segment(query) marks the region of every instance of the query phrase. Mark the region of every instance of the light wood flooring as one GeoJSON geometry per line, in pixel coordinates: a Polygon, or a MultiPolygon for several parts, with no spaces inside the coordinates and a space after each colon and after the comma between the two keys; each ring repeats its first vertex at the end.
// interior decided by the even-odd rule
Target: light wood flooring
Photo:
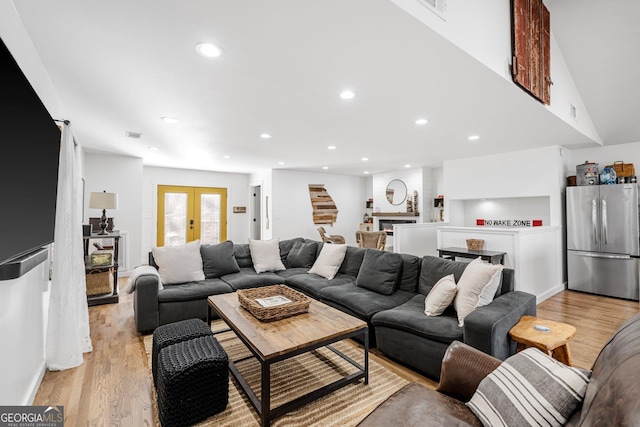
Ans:
{"type": "MultiPolygon", "coordinates": [[[[46,373],[35,398],[34,405],[64,405],[66,426],[150,426],[154,424],[151,406],[151,384],[142,337],[134,329],[132,295],[122,295],[119,303],[89,307],[93,351],[84,355],[85,363],[77,368],[64,371],[46,373]]],[[[538,316],[571,324],[577,327],[577,335],[570,345],[575,366],[590,368],[600,350],[620,326],[639,311],[639,303],[568,291],[564,291],[538,305],[538,316]]],[[[373,349],[371,358],[404,378],[434,388],[436,384],[415,372],[388,359],[373,349]]],[[[126,285],[125,279],[120,279],[120,289],[126,285]]]]}

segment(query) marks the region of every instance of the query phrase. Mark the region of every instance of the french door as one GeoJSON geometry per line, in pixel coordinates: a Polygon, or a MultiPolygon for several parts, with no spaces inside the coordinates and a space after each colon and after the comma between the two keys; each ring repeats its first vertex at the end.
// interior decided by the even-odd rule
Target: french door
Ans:
{"type": "Polygon", "coordinates": [[[216,244],[226,240],[227,230],[227,188],[192,187],[159,185],[158,189],[157,246],[178,246],[194,240],[200,239],[202,244],[216,244]]]}

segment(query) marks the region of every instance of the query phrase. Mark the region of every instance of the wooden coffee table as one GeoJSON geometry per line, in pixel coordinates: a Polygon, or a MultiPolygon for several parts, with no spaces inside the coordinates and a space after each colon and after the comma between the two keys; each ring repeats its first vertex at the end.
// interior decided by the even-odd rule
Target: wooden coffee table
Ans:
{"type": "Polygon", "coordinates": [[[215,310],[218,314],[244,343],[261,365],[261,401],[243,377],[233,361],[229,360],[229,369],[260,416],[262,426],[268,426],[272,420],[351,383],[364,379],[364,384],[368,384],[368,355],[369,345],[367,324],[363,321],[312,299],[308,312],[272,322],[263,322],[241,307],[236,293],[213,295],[208,298],[209,310],[215,310]],[[326,347],[359,370],[349,375],[275,408],[270,407],[270,383],[271,365],[275,363],[321,347],[326,347]],[[359,335],[364,337],[364,366],[353,360],[330,345],[330,344],[359,335]]]}
{"type": "Polygon", "coordinates": [[[572,325],[539,318],[534,316],[522,316],[519,322],[509,331],[509,335],[517,344],[517,352],[529,347],[535,347],[539,349],[559,361],[571,367],[572,361],[568,345],[569,341],[573,339],[576,333],[576,328],[572,325]],[[536,325],[547,327],[550,331],[540,331],[535,328],[536,325]]]}

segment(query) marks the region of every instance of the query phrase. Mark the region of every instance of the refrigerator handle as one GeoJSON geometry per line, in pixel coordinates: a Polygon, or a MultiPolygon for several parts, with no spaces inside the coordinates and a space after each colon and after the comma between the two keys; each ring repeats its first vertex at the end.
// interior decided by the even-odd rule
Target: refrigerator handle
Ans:
{"type": "Polygon", "coordinates": [[[596,201],[594,198],[592,201],[592,223],[593,227],[594,243],[598,245],[597,232],[597,208],[596,201]]]}
{"type": "Polygon", "coordinates": [[[601,202],[602,208],[602,213],[603,233],[603,243],[605,244],[609,243],[607,241],[607,229],[608,225],[607,214],[607,205],[606,200],[602,200],[601,202]]]}

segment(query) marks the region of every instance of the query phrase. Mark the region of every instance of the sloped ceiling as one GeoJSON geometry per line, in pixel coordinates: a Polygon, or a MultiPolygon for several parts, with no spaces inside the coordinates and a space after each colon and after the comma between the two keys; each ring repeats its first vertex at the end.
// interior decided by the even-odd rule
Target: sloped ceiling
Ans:
{"type": "MultiPolygon", "coordinates": [[[[285,0],[182,1],[168,0],[115,0],[107,2],[79,0],[33,1],[13,2],[83,146],[89,150],[142,157],[146,165],[238,172],[249,172],[271,168],[314,170],[362,176],[404,167],[439,166],[443,160],[552,145],[583,146],[595,143],[550,113],[542,105],[386,0],[324,0],[320,2],[285,0]],[[226,53],[214,61],[197,56],[194,44],[207,40],[221,45],[226,53]],[[351,101],[340,100],[338,94],[348,87],[357,94],[351,101]],[[179,123],[171,125],[161,122],[160,116],[178,117],[179,123]],[[126,138],[126,131],[142,132],[142,139],[126,138]],[[414,121],[421,116],[429,119],[427,126],[416,126],[414,121]],[[474,133],[483,136],[476,144],[466,138],[474,133]],[[266,132],[273,136],[266,141],[258,136],[266,132]]],[[[615,67],[615,54],[608,55],[598,72],[582,70],[594,64],[585,61],[586,50],[578,47],[594,38],[584,29],[579,41],[558,30],[556,36],[592,118],[606,144],[640,141],[639,128],[615,108],[622,103],[638,112],[640,98],[635,87],[618,94],[618,88],[608,91],[612,80],[601,77],[615,67]]],[[[549,0],[554,27],[577,27],[570,4],[579,9],[583,3],[576,0],[549,0]]],[[[638,54],[633,61],[628,54],[616,76],[617,84],[628,81],[637,69],[638,54]]]]}
{"type": "Polygon", "coordinates": [[[640,86],[638,80],[640,69],[640,0],[617,0],[609,2],[590,0],[545,0],[552,17],[552,31],[560,47],[570,72],[601,138],[606,145],[640,142],[640,121],[637,116],[640,111],[640,86]]]}

